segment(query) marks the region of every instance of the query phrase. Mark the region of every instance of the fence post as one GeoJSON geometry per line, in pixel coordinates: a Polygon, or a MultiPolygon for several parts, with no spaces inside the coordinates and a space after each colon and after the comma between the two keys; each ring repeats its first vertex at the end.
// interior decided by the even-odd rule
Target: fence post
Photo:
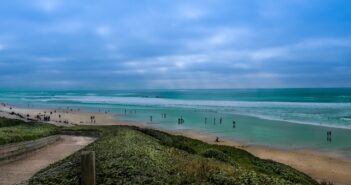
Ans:
{"type": "Polygon", "coordinates": [[[95,163],[95,153],[96,152],[92,151],[81,152],[81,184],[84,185],[94,185],[96,184],[96,180],[95,163]]]}

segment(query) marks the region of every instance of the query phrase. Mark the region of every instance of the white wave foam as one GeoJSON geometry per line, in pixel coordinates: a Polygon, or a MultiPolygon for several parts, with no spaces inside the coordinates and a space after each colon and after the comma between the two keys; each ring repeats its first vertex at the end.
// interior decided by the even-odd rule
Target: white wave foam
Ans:
{"type": "Polygon", "coordinates": [[[132,97],[118,97],[96,96],[62,96],[56,100],[69,100],[76,101],[82,103],[93,103],[116,104],[139,105],[153,105],[176,106],[200,106],[223,107],[263,107],[280,108],[282,107],[293,108],[351,108],[351,103],[317,103],[295,102],[274,102],[242,101],[234,101],[212,100],[180,100],[170,99],[154,98],[132,97]]]}

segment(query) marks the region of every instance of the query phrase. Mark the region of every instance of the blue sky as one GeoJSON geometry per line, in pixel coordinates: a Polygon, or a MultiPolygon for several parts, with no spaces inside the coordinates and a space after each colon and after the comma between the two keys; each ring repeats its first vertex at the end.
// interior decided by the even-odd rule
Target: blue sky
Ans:
{"type": "Polygon", "coordinates": [[[0,8],[0,88],[94,89],[177,88],[255,88],[278,87],[351,87],[351,2],[347,0],[294,0],[286,1],[264,0],[178,0],[170,1],[160,0],[130,1],[112,0],[89,1],[83,0],[13,0],[2,2],[0,8]]]}

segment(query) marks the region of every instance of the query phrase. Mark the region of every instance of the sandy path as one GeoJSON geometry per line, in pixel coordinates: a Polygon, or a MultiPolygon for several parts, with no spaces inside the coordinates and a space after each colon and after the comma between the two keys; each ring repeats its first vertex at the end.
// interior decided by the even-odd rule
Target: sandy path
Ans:
{"type": "Polygon", "coordinates": [[[94,138],[77,136],[62,136],[61,139],[53,144],[38,150],[29,154],[29,156],[24,158],[17,161],[12,162],[0,166],[0,185],[10,185],[18,183],[27,180],[40,170],[57,161],[58,161],[79,150],[85,146],[91,143],[95,140],[94,138]]]}

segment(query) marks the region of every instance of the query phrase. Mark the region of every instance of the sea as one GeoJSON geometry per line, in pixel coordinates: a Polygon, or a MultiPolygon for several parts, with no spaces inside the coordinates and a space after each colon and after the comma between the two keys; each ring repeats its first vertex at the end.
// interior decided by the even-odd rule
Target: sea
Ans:
{"type": "Polygon", "coordinates": [[[245,144],[265,146],[297,150],[316,150],[326,152],[331,152],[351,159],[351,88],[287,88],[285,89],[184,89],[167,90],[163,89],[143,90],[75,90],[66,91],[62,90],[52,91],[41,90],[31,91],[20,91],[0,90],[0,102],[26,108],[78,108],[83,111],[110,112],[116,120],[147,124],[169,130],[188,130],[206,134],[211,137],[216,137],[234,140],[245,144]],[[328,140],[327,132],[331,132],[331,136],[328,140]]]}

